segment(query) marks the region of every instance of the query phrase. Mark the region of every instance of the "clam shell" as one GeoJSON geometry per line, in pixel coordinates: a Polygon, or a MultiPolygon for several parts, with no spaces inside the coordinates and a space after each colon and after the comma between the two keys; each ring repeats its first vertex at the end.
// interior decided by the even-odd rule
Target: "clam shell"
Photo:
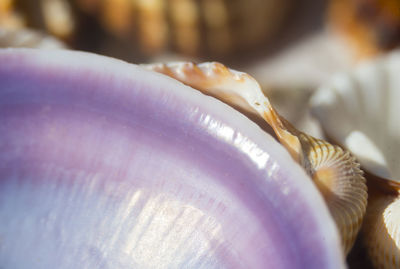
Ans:
{"type": "Polygon", "coordinates": [[[91,54],[58,50],[49,51],[39,50],[7,49],[0,52],[0,71],[0,266],[7,268],[279,268],[345,268],[337,230],[321,196],[304,171],[274,139],[245,117],[230,107],[166,76],[120,61],[91,54]]]}
{"type": "Polygon", "coordinates": [[[400,254],[399,250],[400,240],[400,217],[399,213],[400,203],[400,198],[398,195],[388,194],[379,194],[370,199],[363,229],[364,240],[366,243],[370,257],[376,269],[395,269],[400,267],[400,254]]]}
{"type": "Polygon", "coordinates": [[[398,71],[400,67],[400,52],[394,52],[389,56],[361,64],[357,69],[349,73],[338,74],[331,81],[320,88],[311,99],[312,113],[318,118],[327,134],[335,141],[349,149],[359,160],[365,170],[379,177],[396,181],[400,181],[400,168],[398,164],[398,153],[400,149],[400,122],[398,122],[400,93],[398,89],[400,82],[398,71]]]}
{"type": "Polygon", "coordinates": [[[400,253],[398,229],[400,224],[398,216],[400,211],[398,190],[400,181],[400,169],[398,163],[398,153],[400,149],[400,127],[398,116],[400,112],[398,104],[400,97],[400,78],[398,74],[400,67],[400,52],[394,52],[384,57],[362,64],[352,72],[337,75],[328,83],[319,89],[312,98],[311,103],[313,113],[320,121],[328,136],[348,149],[355,155],[369,175],[372,188],[363,229],[364,240],[369,254],[376,268],[399,268],[400,253]]]}
{"type": "Polygon", "coordinates": [[[163,73],[197,89],[206,94],[214,96],[227,103],[244,111],[251,111],[257,114],[271,126],[279,140],[285,147],[294,159],[303,166],[321,192],[341,233],[343,249],[346,254],[350,251],[360,228],[365,213],[367,201],[367,189],[365,180],[357,162],[348,152],[323,140],[315,138],[296,129],[274,109],[269,100],[263,93],[257,81],[247,74],[232,70],[219,63],[205,63],[198,65],[191,63],[181,63],[176,63],[146,65],[147,69],[163,73]]]}

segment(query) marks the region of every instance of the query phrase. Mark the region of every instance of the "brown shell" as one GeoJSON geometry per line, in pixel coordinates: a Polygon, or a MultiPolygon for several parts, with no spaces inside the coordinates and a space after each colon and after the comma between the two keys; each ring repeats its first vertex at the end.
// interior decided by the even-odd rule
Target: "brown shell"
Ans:
{"type": "MultiPolygon", "coordinates": [[[[96,8],[90,8],[99,14],[104,27],[128,40],[135,35],[144,50],[150,53],[158,52],[167,49],[172,48],[185,54],[195,55],[199,54],[216,55],[222,55],[241,49],[250,47],[272,36],[280,24],[286,12],[286,8],[289,2],[285,0],[186,0],[141,0],[137,1],[123,0],[109,1],[97,1],[96,8]]],[[[78,5],[89,0],[77,0],[78,5]]],[[[93,6],[96,0],[91,0],[93,6]]]]}
{"type": "MultiPolygon", "coordinates": [[[[139,43],[142,51],[148,54],[158,53],[167,50],[174,50],[184,54],[218,56],[230,54],[234,52],[246,50],[272,38],[282,24],[287,12],[290,1],[286,0],[164,0],[140,0],[136,1],[126,0],[40,0],[33,1],[15,0],[9,6],[22,13],[28,26],[46,29],[52,34],[62,38],[71,39],[80,26],[78,21],[85,20],[87,16],[95,17],[100,24],[110,33],[133,48],[139,43]]],[[[7,8],[8,14],[12,8],[7,8]]]]}
{"type": "Polygon", "coordinates": [[[358,58],[370,57],[397,47],[400,45],[400,1],[396,0],[332,0],[330,5],[329,14],[329,19],[331,26],[341,34],[353,47],[358,58]]]}

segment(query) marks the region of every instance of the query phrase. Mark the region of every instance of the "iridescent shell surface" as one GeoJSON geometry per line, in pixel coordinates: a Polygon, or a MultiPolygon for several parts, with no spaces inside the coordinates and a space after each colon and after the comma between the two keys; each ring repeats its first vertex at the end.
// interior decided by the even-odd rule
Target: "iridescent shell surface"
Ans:
{"type": "Polygon", "coordinates": [[[346,268],[337,230],[322,197],[305,172],[275,140],[247,118],[222,102],[202,94],[176,80],[115,59],[80,52],[9,49],[0,51],[0,61],[8,64],[0,66],[0,233],[0,265],[7,268],[204,268],[346,268]]]}

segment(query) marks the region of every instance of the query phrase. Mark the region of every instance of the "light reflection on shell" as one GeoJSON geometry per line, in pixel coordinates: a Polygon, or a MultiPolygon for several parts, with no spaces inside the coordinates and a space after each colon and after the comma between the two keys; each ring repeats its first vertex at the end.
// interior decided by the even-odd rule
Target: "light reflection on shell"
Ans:
{"type": "Polygon", "coordinates": [[[206,94],[216,97],[230,105],[240,108],[244,111],[249,111],[257,114],[271,126],[279,140],[286,148],[294,159],[303,166],[321,192],[341,233],[343,250],[346,254],[351,250],[361,226],[367,203],[367,188],[363,172],[359,169],[359,165],[353,156],[348,152],[323,140],[314,138],[294,128],[287,120],[280,116],[272,106],[255,79],[246,74],[232,70],[219,63],[205,63],[197,65],[192,63],[177,63],[145,65],[147,69],[165,74],[197,89],[206,94]]]}
{"type": "Polygon", "coordinates": [[[1,237],[0,260],[5,268],[77,268],[121,267],[224,268],[345,268],[344,259],[336,227],[321,196],[299,165],[295,163],[280,144],[237,111],[170,78],[117,60],[80,52],[6,49],[0,51],[0,59],[8,65],[0,65],[0,160],[0,219],[0,233],[1,237]]]}

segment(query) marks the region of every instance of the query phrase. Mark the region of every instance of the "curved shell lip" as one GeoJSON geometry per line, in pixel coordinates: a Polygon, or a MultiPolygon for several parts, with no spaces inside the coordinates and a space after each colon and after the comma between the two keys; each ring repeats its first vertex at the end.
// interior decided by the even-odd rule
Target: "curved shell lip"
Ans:
{"type": "MultiPolygon", "coordinates": [[[[46,51],[30,49],[5,49],[0,51],[0,62],[6,62],[10,64],[0,66],[0,71],[18,68],[23,78],[24,72],[30,68],[35,67],[35,73],[48,76],[58,76],[63,67],[84,73],[89,80],[92,74],[103,72],[110,75],[101,80],[111,84],[115,88],[135,80],[139,87],[146,85],[146,81],[157,79],[162,87],[145,93],[161,107],[165,105],[166,100],[172,96],[176,96],[180,102],[185,103],[185,109],[188,113],[182,117],[188,121],[196,121],[193,115],[199,111],[204,111],[221,123],[236,130],[247,130],[243,134],[247,143],[235,143],[233,136],[228,137],[216,128],[211,128],[207,130],[214,137],[232,147],[248,158],[258,170],[265,169],[265,156],[269,157],[271,152],[276,152],[274,159],[278,164],[292,163],[293,170],[287,172],[288,178],[295,179],[288,182],[283,181],[279,184],[290,184],[290,186],[282,186],[282,190],[290,192],[297,192],[304,200],[304,205],[308,207],[316,226],[315,234],[310,236],[310,240],[322,240],[326,246],[335,247],[328,252],[325,258],[333,268],[345,268],[344,260],[340,245],[337,229],[320,194],[302,168],[293,161],[289,155],[271,136],[264,132],[255,124],[238,112],[214,98],[208,97],[166,76],[145,70],[135,65],[103,56],[99,56],[88,53],[64,50],[46,51]],[[323,235],[324,239],[317,239],[316,235],[323,235]]],[[[128,87],[119,87],[120,95],[129,97],[130,93],[128,87]]],[[[299,205],[293,202],[293,207],[289,211],[294,212],[299,205]]],[[[66,79],[77,79],[72,76],[66,74],[66,79]]],[[[6,89],[2,94],[8,94],[6,89]]],[[[8,79],[1,76],[0,79],[8,79]]],[[[266,184],[265,180],[261,186],[266,184]]],[[[2,102],[0,97],[0,107],[2,102]]],[[[310,253],[310,257],[314,254],[310,253]]]]}
{"type": "Polygon", "coordinates": [[[328,82],[320,87],[314,94],[310,100],[311,112],[319,121],[328,137],[349,150],[352,154],[356,156],[365,171],[371,174],[376,178],[385,180],[387,184],[398,188],[400,183],[400,172],[395,158],[396,150],[400,148],[400,137],[398,133],[400,126],[397,122],[398,112],[398,105],[396,105],[400,97],[399,92],[395,89],[400,86],[400,81],[397,77],[396,70],[400,69],[400,51],[395,51],[387,55],[360,63],[355,69],[337,74],[328,82]]]}

